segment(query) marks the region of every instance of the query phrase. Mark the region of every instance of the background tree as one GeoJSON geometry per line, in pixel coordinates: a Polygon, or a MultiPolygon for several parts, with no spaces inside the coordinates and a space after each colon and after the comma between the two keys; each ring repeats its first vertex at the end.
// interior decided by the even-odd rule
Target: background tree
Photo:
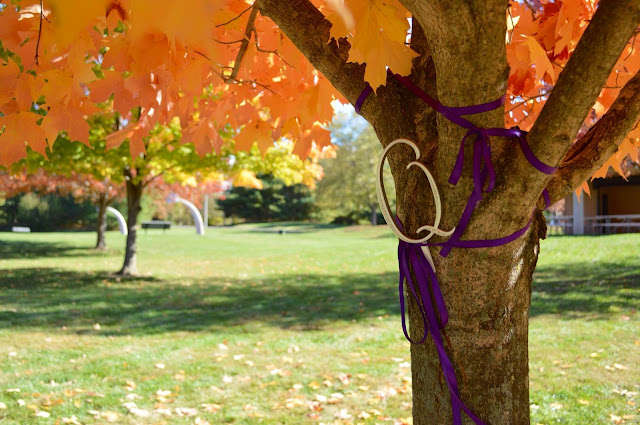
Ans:
{"type": "Polygon", "coordinates": [[[313,208],[313,199],[310,189],[306,186],[299,183],[288,185],[281,179],[269,174],[257,174],[262,184],[260,188],[237,186],[230,189],[226,194],[224,199],[219,199],[218,203],[226,217],[238,217],[251,222],[290,221],[299,221],[308,219],[313,208]]]}
{"type": "MultiPolygon", "coordinates": [[[[331,218],[340,217],[357,222],[360,218],[367,217],[373,225],[378,224],[378,201],[376,195],[376,180],[375,167],[380,151],[380,144],[372,127],[365,122],[359,121],[361,118],[345,112],[337,118],[332,126],[332,141],[336,148],[335,159],[327,159],[320,161],[324,171],[324,177],[318,184],[315,194],[318,208],[331,218]]],[[[385,177],[385,186],[393,191],[393,180],[388,172],[385,177]]]]}
{"type": "MultiPolygon", "coordinates": [[[[243,0],[170,2],[52,0],[46,7],[34,1],[3,6],[0,21],[2,94],[0,100],[1,122],[0,161],[8,165],[24,155],[25,142],[41,153],[63,127],[78,141],[88,132],[80,118],[93,113],[94,103],[113,97],[114,107],[129,121],[130,150],[136,159],[144,149],[144,136],[159,122],[166,124],[177,115],[183,127],[193,132],[196,147],[201,153],[220,146],[219,131],[228,125],[238,130],[236,148],[247,150],[256,140],[263,151],[283,135],[296,141],[296,152],[305,156],[314,143],[321,146],[330,143],[324,125],[331,117],[330,101],[336,96],[354,104],[369,83],[375,91],[360,110],[385,146],[398,137],[415,140],[441,191],[444,214],[441,228],[454,228],[473,190],[472,167],[466,164],[459,185],[448,184],[466,130],[444,119],[387,72],[388,66],[445,106],[471,106],[493,101],[507,93],[507,106],[468,117],[476,126],[498,128],[516,124],[529,132],[526,139],[537,159],[559,169],[550,176],[537,171],[510,139],[493,138],[491,148],[497,180],[463,231],[466,240],[491,239],[511,234],[527,223],[535,206],[541,207],[544,188],[555,201],[577,189],[619,150],[628,153],[637,147],[638,130],[632,131],[640,115],[639,55],[635,37],[640,18],[640,0],[575,0],[535,1],[472,0],[467,2],[403,0],[289,0],[256,0],[249,8],[243,0]],[[139,119],[129,120],[131,108],[140,107],[139,119]]],[[[456,249],[446,258],[434,257],[451,319],[446,329],[449,354],[462,376],[460,396],[486,424],[528,423],[529,419],[527,336],[530,285],[545,224],[538,212],[528,233],[514,243],[490,249],[456,249]]],[[[430,343],[412,348],[414,424],[451,422],[449,392],[442,384],[436,347],[430,343]]],[[[408,235],[415,236],[419,226],[434,222],[429,187],[419,172],[405,165],[413,159],[411,150],[398,148],[389,155],[397,193],[397,213],[408,235]]],[[[416,306],[410,303],[411,329],[419,333],[422,325],[416,306]]]]}
{"type": "Polygon", "coordinates": [[[124,175],[122,169],[129,159],[129,152],[126,146],[112,149],[107,149],[105,138],[111,133],[115,132],[119,126],[117,116],[113,114],[95,114],[88,120],[89,130],[88,145],[70,140],[68,132],[59,133],[53,144],[45,149],[45,156],[30,149],[25,159],[18,164],[24,163],[27,171],[32,173],[39,169],[45,170],[48,175],[62,176],[87,185],[87,198],[95,204],[98,211],[97,222],[97,234],[96,249],[106,249],[106,215],[107,209],[115,200],[124,198],[124,175]]]}
{"type": "MultiPolygon", "coordinates": [[[[58,202],[57,197],[69,197],[77,203],[90,202],[95,205],[100,205],[102,200],[107,199],[109,203],[113,200],[122,197],[122,188],[107,181],[100,181],[88,176],[82,176],[74,173],[64,176],[47,173],[42,169],[29,173],[25,170],[11,173],[5,172],[0,172],[0,189],[6,202],[4,208],[9,216],[7,221],[9,225],[17,225],[18,212],[23,195],[31,193],[35,196],[52,195],[49,200],[54,203],[58,202]]],[[[47,215],[43,217],[33,217],[32,223],[23,223],[37,230],[55,230],[51,226],[56,222],[62,224],[68,221],[69,215],[74,206],[68,204],[52,211],[50,207],[42,212],[47,215]]],[[[107,225],[105,215],[106,211],[98,209],[98,228],[97,249],[104,249],[106,245],[104,234],[107,225]],[[103,215],[103,222],[99,220],[103,215]]],[[[85,219],[86,209],[75,209],[79,219],[85,219]]]]}

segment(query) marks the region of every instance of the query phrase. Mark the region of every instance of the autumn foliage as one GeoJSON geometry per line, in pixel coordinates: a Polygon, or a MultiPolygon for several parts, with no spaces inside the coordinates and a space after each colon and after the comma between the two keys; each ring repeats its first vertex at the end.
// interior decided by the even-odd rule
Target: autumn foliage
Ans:
{"type": "MultiPolygon", "coordinates": [[[[227,125],[237,130],[234,140],[236,150],[249,150],[255,141],[263,152],[282,136],[297,142],[293,152],[306,157],[313,146],[322,147],[330,143],[329,132],[323,126],[332,118],[331,100],[342,99],[328,82],[280,31],[272,21],[260,15],[258,5],[239,0],[204,1],[82,0],[22,0],[0,3],[0,86],[0,129],[0,164],[7,166],[25,156],[25,144],[43,155],[62,130],[72,139],[87,143],[89,127],[85,118],[106,105],[122,115],[129,125],[108,137],[108,147],[118,146],[127,138],[133,157],[145,152],[143,140],[153,126],[179,116],[185,142],[193,142],[201,155],[220,148],[225,142],[219,134],[227,125]]],[[[506,18],[507,28],[505,39],[511,71],[507,93],[506,122],[529,130],[598,5],[596,0],[535,1],[521,2],[512,1],[506,18]]],[[[387,66],[403,76],[410,73],[415,52],[406,45],[411,33],[407,10],[396,0],[315,0],[315,4],[333,25],[330,36],[338,41],[345,39],[350,43],[348,62],[366,63],[365,78],[375,89],[385,83],[387,66]]],[[[640,55],[634,38],[621,56],[585,125],[590,125],[609,108],[622,87],[640,67],[640,55]]],[[[595,176],[603,176],[610,165],[620,172],[620,163],[628,154],[637,161],[640,131],[636,128],[595,176]]]]}

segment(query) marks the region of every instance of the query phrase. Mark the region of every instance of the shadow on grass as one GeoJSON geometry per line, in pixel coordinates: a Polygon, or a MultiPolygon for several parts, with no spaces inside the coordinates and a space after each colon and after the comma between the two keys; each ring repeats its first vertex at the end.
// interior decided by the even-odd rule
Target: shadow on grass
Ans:
{"type": "Polygon", "coordinates": [[[11,259],[26,259],[68,257],[88,257],[104,255],[104,251],[92,250],[93,246],[74,246],[67,243],[59,243],[43,242],[24,240],[2,240],[0,243],[0,259],[6,260],[11,259]]]}
{"type": "Polygon", "coordinates": [[[640,309],[640,263],[635,263],[631,262],[573,262],[565,264],[539,266],[534,275],[530,315],[557,314],[567,318],[578,318],[589,314],[593,318],[619,312],[635,310],[640,309]]]}
{"type": "Polygon", "coordinates": [[[93,324],[100,323],[102,328],[101,335],[151,334],[175,331],[197,331],[221,329],[233,326],[255,325],[263,323],[288,329],[311,330],[320,329],[329,322],[358,320],[371,316],[398,313],[394,281],[396,274],[306,275],[284,275],[261,280],[216,278],[216,281],[197,280],[167,281],[142,278],[117,282],[114,276],[104,273],[85,273],[56,269],[22,269],[10,270],[9,274],[0,277],[0,327],[16,329],[33,327],[48,328],[65,327],[83,333],[93,333],[93,324]]]}

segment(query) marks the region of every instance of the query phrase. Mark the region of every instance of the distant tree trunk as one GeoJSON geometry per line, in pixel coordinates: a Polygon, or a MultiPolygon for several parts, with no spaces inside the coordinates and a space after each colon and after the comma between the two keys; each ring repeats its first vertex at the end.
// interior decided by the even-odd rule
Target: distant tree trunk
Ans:
{"type": "Polygon", "coordinates": [[[97,250],[105,250],[107,246],[106,241],[105,235],[107,226],[106,213],[109,202],[108,198],[106,194],[101,194],[98,201],[98,207],[97,230],[97,240],[95,248],[97,250]]]}
{"type": "Polygon", "coordinates": [[[141,182],[137,183],[133,183],[130,173],[128,173],[128,178],[126,181],[127,203],[128,210],[127,215],[128,234],[126,240],[125,258],[122,268],[118,273],[119,275],[128,276],[137,274],[137,261],[136,257],[137,249],[136,243],[137,229],[137,221],[141,208],[140,203],[143,190],[143,185],[141,182]]]}
{"type": "Polygon", "coordinates": [[[377,211],[377,205],[378,204],[374,203],[370,205],[371,211],[371,223],[374,227],[375,226],[378,224],[377,221],[378,216],[377,211]]]}

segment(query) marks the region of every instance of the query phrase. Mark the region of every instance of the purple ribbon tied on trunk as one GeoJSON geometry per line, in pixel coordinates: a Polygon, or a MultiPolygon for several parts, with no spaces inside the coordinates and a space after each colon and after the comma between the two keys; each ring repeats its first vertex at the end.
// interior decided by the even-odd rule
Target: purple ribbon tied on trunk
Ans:
{"type": "MultiPolygon", "coordinates": [[[[439,194],[433,177],[424,165],[414,160],[406,167],[417,166],[423,170],[429,181],[434,197],[436,209],[434,226],[421,226],[416,233],[426,230],[430,233],[422,239],[411,239],[403,233],[403,227],[398,217],[392,218],[382,179],[382,167],[390,148],[399,143],[407,144],[415,150],[417,160],[420,156],[418,147],[412,142],[405,139],[398,139],[386,146],[378,164],[377,193],[382,212],[391,229],[399,238],[398,254],[399,270],[399,293],[403,331],[406,339],[415,344],[423,344],[430,333],[437,351],[443,373],[451,398],[453,425],[462,425],[462,410],[478,425],[485,425],[462,401],[453,365],[447,354],[443,341],[442,331],[449,320],[444,297],[440,288],[429,246],[441,246],[440,255],[445,258],[452,248],[481,248],[501,246],[517,239],[526,233],[533,220],[533,213],[524,228],[502,238],[486,240],[460,240],[469,223],[474,210],[485,194],[493,190],[496,182],[495,170],[492,163],[490,137],[517,138],[522,152],[531,165],[543,173],[552,174],[557,170],[535,157],[526,140],[527,133],[519,129],[489,128],[479,127],[461,116],[486,112],[499,108],[504,104],[505,96],[497,100],[483,104],[465,107],[447,107],[429,96],[406,77],[388,72],[392,76],[431,107],[451,122],[468,130],[461,141],[455,164],[448,182],[456,186],[464,168],[465,144],[473,137],[473,160],[472,164],[473,188],[457,226],[448,232],[440,229],[441,209],[439,194]],[[411,338],[407,329],[404,285],[405,281],[421,315],[423,324],[423,335],[417,342],[411,338]],[[426,243],[434,234],[450,237],[446,242],[426,243]]],[[[368,84],[357,100],[355,107],[358,113],[372,89],[368,84]]],[[[548,208],[550,201],[549,194],[545,188],[542,193],[548,208]]]]}

